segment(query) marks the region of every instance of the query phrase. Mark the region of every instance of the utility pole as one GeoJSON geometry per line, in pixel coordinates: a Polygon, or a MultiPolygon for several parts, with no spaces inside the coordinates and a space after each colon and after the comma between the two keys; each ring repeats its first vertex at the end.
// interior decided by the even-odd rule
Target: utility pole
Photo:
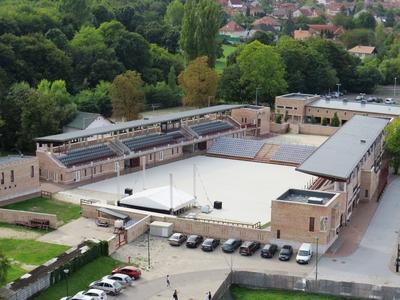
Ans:
{"type": "Polygon", "coordinates": [[[148,254],[147,252],[148,258],[148,268],[150,271],[150,264],[151,266],[150,257],[150,225],[149,223],[149,228],[147,238],[147,250],[148,254]]]}
{"type": "Polygon", "coordinates": [[[315,279],[317,285],[318,283],[318,261],[319,261],[318,257],[318,253],[319,239],[320,238],[316,237],[316,264],[315,279]]]}
{"type": "Polygon", "coordinates": [[[395,77],[394,80],[394,97],[396,97],[396,91],[397,77],[395,77]]]}
{"type": "Polygon", "coordinates": [[[261,90],[261,87],[257,87],[256,90],[256,107],[258,104],[258,91],[261,90]]]}
{"type": "Polygon", "coordinates": [[[337,95],[339,98],[340,94],[340,88],[341,84],[339,83],[335,84],[337,85],[337,95]]]}

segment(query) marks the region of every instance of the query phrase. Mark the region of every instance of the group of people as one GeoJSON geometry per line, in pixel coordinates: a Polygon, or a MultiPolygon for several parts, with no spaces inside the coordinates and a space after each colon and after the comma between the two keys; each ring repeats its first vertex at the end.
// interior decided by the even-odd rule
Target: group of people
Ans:
{"type": "MultiPolygon", "coordinates": [[[[209,291],[208,291],[205,296],[204,300],[211,300],[212,298],[211,292],[209,291]]],[[[178,291],[175,289],[173,293],[173,298],[174,300],[178,300],[178,291]]],[[[171,286],[170,279],[169,275],[166,276],[166,281],[167,287],[170,287],[171,286]]]]}

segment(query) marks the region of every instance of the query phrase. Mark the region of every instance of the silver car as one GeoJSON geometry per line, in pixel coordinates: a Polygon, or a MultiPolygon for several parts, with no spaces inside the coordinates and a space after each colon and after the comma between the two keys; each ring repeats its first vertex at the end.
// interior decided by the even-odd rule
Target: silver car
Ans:
{"type": "Polygon", "coordinates": [[[88,289],[90,290],[78,292],[77,296],[78,295],[83,295],[88,296],[93,298],[93,300],[107,300],[107,296],[105,292],[103,290],[95,289],[88,289]]]}
{"type": "Polygon", "coordinates": [[[89,286],[92,289],[97,289],[102,290],[108,294],[117,295],[121,292],[122,288],[121,284],[118,282],[114,280],[107,279],[103,279],[91,283],[89,286]]]}
{"type": "Polygon", "coordinates": [[[125,288],[128,287],[132,285],[133,281],[131,277],[125,274],[116,273],[116,274],[104,276],[103,279],[107,279],[114,280],[120,283],[124,289],[125,288]]]}

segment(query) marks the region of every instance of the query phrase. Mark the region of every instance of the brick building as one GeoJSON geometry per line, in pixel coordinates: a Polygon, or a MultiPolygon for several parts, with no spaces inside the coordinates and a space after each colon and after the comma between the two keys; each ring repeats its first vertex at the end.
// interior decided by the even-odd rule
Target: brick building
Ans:
{"type": "Polygon", "coordinates": [[[5,157],[0,157],[0,205],[5,204],[14,199],[25,199],[40,194],[39,173],[39,166],[37,157],[25,156],[7,156],[5,157]]]}

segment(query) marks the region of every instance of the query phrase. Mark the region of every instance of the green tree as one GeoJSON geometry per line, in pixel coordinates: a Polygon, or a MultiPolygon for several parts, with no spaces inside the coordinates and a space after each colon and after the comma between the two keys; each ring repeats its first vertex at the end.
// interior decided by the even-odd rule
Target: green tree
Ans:
{"type": "Polygon", "coordinates": [[[340,36],[340,39],[343,43],[347,49],[353,48],[354,46],[359,45],[367,45],[374,46],[375,44],[375,35],[373,30],[361,28],[347,31],[344,34],[340,36]]]}
{"type": "Polygon", "coordinates": [[[362,65],[361,65],[356,68],[356,76],[352,82],[353,88],[354,91],[359,92],[369,93],[373,93],[376,87],[382,80],[382,76],[379,71],[376,59],[371,58],[373,59],[365,58],[362,65]]]}
{"type": "Polygon", "coordinates": [[[343,13],[339,13],[335,15],[332,20],[332,23],[338,26],[341,26],[347,30],[354,29],[355,26],[353,17],[351,16],[349,16],[343,13]]]}
{"type": "Polygon", "coordinates": [[[284,65],[280,55],[271,46],[265,45],[257,41],[254,41],[243,48],[237,58],[237,60],[241,73],[241,85],[246,88],[247,93],[251,99],[255,99],[256,88],[261,88],[259,95],[261,100],[263,99],[272,103],[276,95],[278,95],[286,91],[287,83],[284,78],[285,72],[284,65]]]}
{"type": "Polygon", "coordinates": [[[11,266],[10,262],[4,254],[0,252],[0,286],[3,286],[6,282],[8,272],[11,266]]]}
{"type": "Polygon", "coordinates": [[[381,72],[383,81],[382,83],[385,84],[393,84],[394,80],[394,78],[400,78],[400,57],[392,59],[384,59],[379,65],[379,71],[381,72]]]}
{"type": "Polygon", "coordinates": [[[173,0],[167,7],[167,9],[165,15],[165,21],[169,24],[176,27],[181,27],[183,17],[184,13],[184,6],[180,0],[173,0]]]}
{"type": "Polygon", "coordinates": [[[394,174],[398,174],[398,170],[400,166],[400,118],[396,118],[391,122],[389,124],[386,128],[385,148],[386,152],[390,155],[390,163],[394,170],[394,174]]]}
{"type": "Polygon", "coordinates": [[[112,83],[110,91],[112,104],[113,108],[113,114],[116,118],[120,118],[128,121],[133,120],[138,118],[140,112],[144,108],[145,96],[143,86],[143,82],[141,78],[140,74],[134,71],[127,71],[122,74],[117,76],[112,83]]]}
{"type": "Polygon", "coordinates": [[[326,126],[329,125],[329,119],[325,117],[322,119],[322,126],[326,126]]]}
{"type": "Polygon", "coordinates": [[[238,64],[234,64],[228,66],[224,69],[222,74],[220,80],[218,88],[218,97],[228,102],[242,102],[247,98],[243,94],[243,89],[240,83],[241,74],[240,69],[238,64]]]}
{"type": "Polygon", "coordinates": [[[358,17],[354,19],[354,22],[357,28],[362,28],[374,30],[376,26],[376,21],[373,15],[369,12],[361,12],[358,17]]]}
{"type": "Polygon", "coordinates": [[[218,76],[216,72],[208,66],[208,61],[207,57],[203,56],[204,57],[199,57],[194,60],[190,62],[186,69],[179,75],[178,79],[180,86],[184,92],[183,105],[187,106],[200,107],[204,107],[211,103],[215,98],[218,82],[218,76]]]}
{"type": "Polygon", "coordinates": [[[182,25],[180,41],[180,45],[185,54],[187,60],[191,61],[200,56],[207,56],[209,66],[214,67],[218,51],[218,43],[217,38],[220,26],[220,21],[221,7],[216,1],[202,0],[188,0],[185,4],[184,15],[182,25]]]}
{"type": "Polygon", "coordinates": [[[331,126],[335,127],[339,127],[340,125],[340,121],[336,112],[335,111],[333,118],[331,120],[331,126]]]}
{"type": "Polygon", "coordinates": [[[168,75],[167,83],[171,90],[176,90],[177,88],[177,79],[176,72],[174,66],[171,66],[168,75]]]}
{"type": "Polygon", "coordinates": [[[248,43],[250,43],[255,40],[267,45],[273,45],[275,42],[275,34],[271,32],[257,31],[256,31],[253,36],[249,39],[248,43]]]}
{"type": "Polygon", "coordinates": [[[77,105],[79,110],[87,112],[99,113],[105,117],[111,117],[112,113],[112,108],[110,92],[110,88],[111,84],[108,82],[101,81],[98,85],[96,85],[95,89],[89,89],[83,90],[76,95],[75,94],[74,100],[77,105]]]}
{"type": "Polygon", "coordinates": [[[146,98],[146,104],[149,106],[155,105],[159,105],[162,107],[175,107],[181,105],[182,96],[180,88],[179,90],[176,85],[175,88],[171,88],[169,85],[164,82],[159,82],[154,85],[150,85],[146,86],[145,90],[146,98]]]}
{"type": "Polygon", "coordinates": [[[93,17],[91,11],[89,0],[61,0],[60,3],[60,11],[67,17],[73,20],[75,24],[78,28],[83,24],[87,24],[91,22],[93,17]]]}

